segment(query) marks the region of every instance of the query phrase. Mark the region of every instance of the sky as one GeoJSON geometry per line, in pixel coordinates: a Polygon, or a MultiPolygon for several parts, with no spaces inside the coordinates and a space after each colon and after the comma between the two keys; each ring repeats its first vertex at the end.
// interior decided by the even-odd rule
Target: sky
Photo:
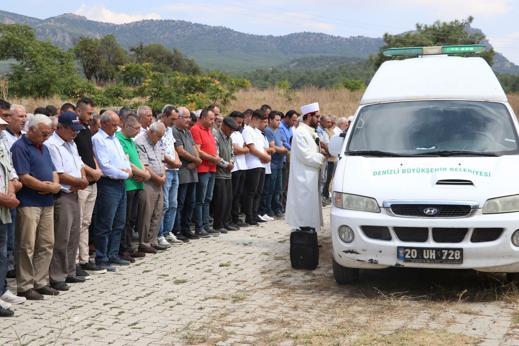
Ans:
{"type": "Polygon", "coordinates": [[[1,0],[0,10],[7,11],[43,19],[66,13],[73,13],[85,16],[92,20],[115,23],[124,23],[146,19],[175,19],[216,26],[224,26],[240,32],[265,35],[281,35],[303,31],[320,32],[345,37],[356,36],[381,37],[385,33],[395,34],[414,29],[416,23],[431,24],[436,20],[447,21],[474,16],[473,26],[482,30],[496,50],[502,53],[514,63],[519,64],[519,25],[516,25],[519,14],[519,0],[261,0],[189,0],[179,1],[155,0],[139,1],[127,0],[95,1],[57,0],[1,0]]]}

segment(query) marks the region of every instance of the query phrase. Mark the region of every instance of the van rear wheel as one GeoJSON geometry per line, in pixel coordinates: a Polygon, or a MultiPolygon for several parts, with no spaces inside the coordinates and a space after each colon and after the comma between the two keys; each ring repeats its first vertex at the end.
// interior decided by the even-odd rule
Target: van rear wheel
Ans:
{"type": "Polygon", "coordinates": [[[333,272],[335,280],[339,285],[343,285],[353,283],[359,280],[359,269],[355,268],[350,268],[344,267],[339,264],[333,258],[333,272]]]}

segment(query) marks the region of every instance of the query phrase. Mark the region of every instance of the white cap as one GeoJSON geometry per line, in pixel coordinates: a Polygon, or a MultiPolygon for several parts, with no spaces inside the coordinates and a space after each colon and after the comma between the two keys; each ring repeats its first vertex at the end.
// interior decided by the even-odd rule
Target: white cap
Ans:
{"type": "Polygon", "coordinates": [[[349,123],[353,122],[354,118],[354,116],[350,116],[347,118],[348,122],[351,122],[349,123]]]}
{"type": "Polygon", "coordinates": [[[317,102],[315,102],[301,107],[301,115],[305,115],[311,113],[319,111],[319,103],[317,102]]]}

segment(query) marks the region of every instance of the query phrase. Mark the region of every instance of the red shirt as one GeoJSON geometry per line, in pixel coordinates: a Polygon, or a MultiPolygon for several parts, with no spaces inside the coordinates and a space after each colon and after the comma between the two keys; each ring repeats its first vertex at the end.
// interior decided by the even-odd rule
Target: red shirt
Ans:
{"type": "MultiPolygon", "coordinates": [[[[217,152],[216,142],[213,136],[210,128],[204,128],[198,123],[192,126],[191,131],[193,139],[196,145],[199,145],[201,150],[210,155],[216,156],[217,152]]],[[[197,170],[199,173],[216,172],[216,165],[206,160],[202,160],[202,163],[199,165],[197,170]]]]}

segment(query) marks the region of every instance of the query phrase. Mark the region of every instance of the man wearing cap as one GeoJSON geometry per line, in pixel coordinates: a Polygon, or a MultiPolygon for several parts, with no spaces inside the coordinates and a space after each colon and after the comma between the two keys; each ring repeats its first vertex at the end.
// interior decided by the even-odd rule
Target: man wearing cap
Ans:
{"type": "Polygon", "coordinates": [[[232,141],[230,137],[233,132],[239,129],[237,124],[232,117],[224,117],[222,124],[216,135],[217,149],[218,154],[221,160],[217,165],[215,180],[213,203],[213,209],[214,221],[213,226],[215,230],[221,233],[226,233],[230,231],[238,230],[239,229],[228,224],[231,218],[232,198],[233,191],[231,178],[232,176],[231,172],[234,166],[232,141]]]}
{"type": "Polygon", "coordinates": [[[286,212],[286,221],[294,230],[303,227],[310,227],[318,231],[322,223],[322,216],[321,203],[319,189],[319,175],[320,169],[325,159],[324,155],[320,151],[319,140],[315,130],[319,123],[320,115],[318,102],[301,107],[302,121],[298,127],[294,132],[291,149],[290,174],[289,179],[286,212]]]}
{"type": "Polygon", "coordinates": [[[84,278],[76,276],[76,257],[79,246],[80,226],[80,208],[78,196],[78,191],[87,188],[89,183],[74,139],[79,131],[83,128],[75,112],[65,112],[58,117],[57,129],[49,139],[44,143],[48,148],[61,185],[61,190],[56,196],[54,208],[54,249],[49,271],[51,285],[54,289],[65,291],[69,289],[67,283],[85,282],[84,278]]]}

